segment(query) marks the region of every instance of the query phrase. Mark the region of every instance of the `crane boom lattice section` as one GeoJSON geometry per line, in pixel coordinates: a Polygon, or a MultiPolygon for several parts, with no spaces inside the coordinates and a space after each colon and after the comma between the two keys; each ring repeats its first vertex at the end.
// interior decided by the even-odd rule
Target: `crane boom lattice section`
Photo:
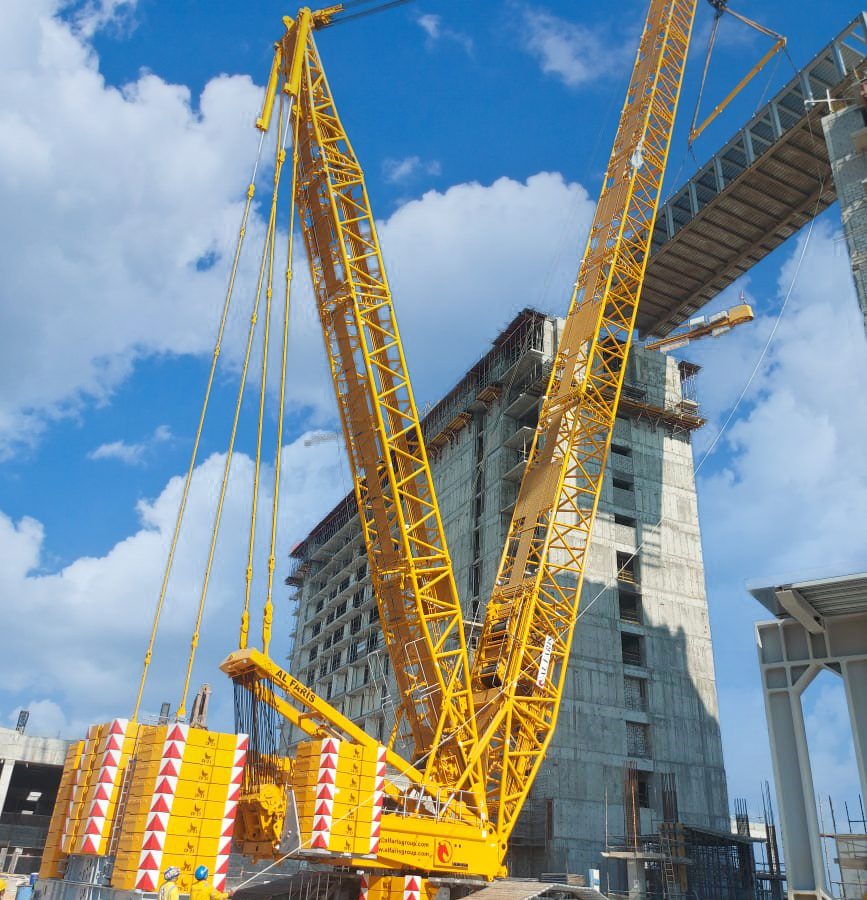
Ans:
{"type": "MultiPolygon", "coordinates": [[[[415,744],[417,764],[433,780],[448,786],[467,774],[467,758],[477,739],[461,610],[440,515],[362,170],[339,118],[309,29],[305,37],[296,31],[295,38],[303,41],[303,59],[296,114],[300,116],[298,204],[317,303],[351,465],[375,595],[405,714],[415,744]]],[[[470,772],[467,787],[485,805],[479,763],[470,772]]],[[[290,63],[300,48],[289,45],[282,54],[290,63]]]]}
{"type": "Polygon", "coordinates": [[[473,667],[473,685],[490,713],[481,744],[488,776],[488,806],[502,841],[508,837],[552,737],[562,694],[592,528],[625,370],[683,74],[697,0],[652,0],[605,179],[555,361],[473,667]]]}

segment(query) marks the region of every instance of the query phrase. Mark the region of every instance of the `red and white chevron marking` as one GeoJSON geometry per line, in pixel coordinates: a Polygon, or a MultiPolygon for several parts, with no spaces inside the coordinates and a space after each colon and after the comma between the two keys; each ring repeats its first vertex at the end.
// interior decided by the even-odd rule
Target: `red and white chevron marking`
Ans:
{"type": "Polygon", "coordinates": [[[216,890],[224,891],[227,876],[237,809],[243,783],[243,773],[247,755],[249,740],[248,736],[244,734],[237,734],[231,776],[224,810],[220,840],[214,870],[213,884],[216,890]]]}
{"type": "Polygon", "coordinates": [[[328,851],[329,847],[333,817],[333,807],[336,784],[336,772],[341,741],[337,739],[325,739],[320,753],[320,759],[317,779],[316,796],[311,841],[311,849],[328,851]]]}
{"type": "Polygon", "coordinates": [[[403,900],[420,900],[423,880],[420,876],[405,876],[404,881],[403,900]]]}
{"type": "Polygon", "coordinates": [[[97,773],[95,794],[90,806],[85,824],[81,853],[96,855],[101,853],[103,840],[107,838],[110,827],[107,823],[109,808],[119,785],[124,742],[131,722],[126,719],[116,719],[110,724],[106,747],[97,773]]]}
{"type": "Polygon", "coordinates": [[[179,724],[170,725],[164,745],[162,756],[148,815],[149,817],[143,839],[136,879],[135,890],[153,892],[158,888],[167,827],[175,795],[187,738],[188,726],[179,724]]]}
{"type": "Polygon", "coordinates": [[[360,882],[360,891],[359,900],[368,900],[369,888],[369,877],[367,873],[362,872],[360,882]]]}
{"type": "Polygon", "coordinates": [[[378,745],[373,795],[371,829],[369,849],[369,854],[377,854],[379,845],[383,802],[385,788],[386,764],[386,748],[382,745],[378,745]]]}

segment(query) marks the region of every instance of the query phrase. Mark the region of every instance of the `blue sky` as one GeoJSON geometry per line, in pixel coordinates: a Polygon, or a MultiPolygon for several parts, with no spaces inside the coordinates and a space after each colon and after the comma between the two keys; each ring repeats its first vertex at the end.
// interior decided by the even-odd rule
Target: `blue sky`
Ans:
{"type": "MultiPolygon", "coordinates": [[[[29,705],[34,729],[73,735],[87,722],[126,711],[194,429],[241,201],[255,151],[254,119],[284,8],[278,3],[9,0],[0,37],[0,206],[13,212],[0,227],[0,580],[16,649],[0,660],[0,722],[29,705]]],[[[318,42],[342,116],[366,170],[419,403],[437,399],[522,305],[563,312],[619,112],[645,4],[547,3],[420,1],[322,33],[318,42]]],[[[759,778],[770,777],[751,626],[762,614],[743,589],[748,580],[867,569],[867,536],[850,523],[863,520],[867,483],[862,451],[867,435],[867,351],[834,208],[717,301],[730,306],[743,288],[760,314],[755,325],[689,351],[704,367],[699,391],[710,422],[695,444],[701,460],[764,347],[783,298],[790,296],[763,367],[699,475],[699,494],[730,794],[757,797],[759,778]]],[[[305,434],[334,426],[333,400],[305,285],[293,328],[284,479],[288,513],[281,532],[281,555],[351,484],[335,444],[305,444],[305,434]]],[[[230,416],[244,315],[232,318],[191,500],[189,539],[183,547],[149,708],[173,697],[188,635],[208,520],[230,416]]],[[[213,664],[231,647],[239,597],[251,428],[242,429],[209,611],[217,623],[206,635],[195,677],[221,685],[215,708],[225,713],[230,699],[213,664]]],[[[744,2],[737,8],[788,36],[791,56],[802,64],[857,14],[838,2],[744,2]]],[[[840,691],[824,683],[811,692],[808,708],[821,759],[818,789],[851,799],[857,787],[844,732],[840,691]]],[[[716,102],[765,49],[764,40],[727,20],[710,74],[707,98],[716,102]]],[[[702,3],[669,170],[668,191],[695,168],[684,146],[711,13],[702,3]]],[[[761,77],[696,145],[702,162],[791,71],[784,59],[761,77]]],[[[260,210],[251,226],[251,246],[262,229],[260,210]]],[[[288,630],[288,609],[279,609],[278,626],[288,630]]]]}

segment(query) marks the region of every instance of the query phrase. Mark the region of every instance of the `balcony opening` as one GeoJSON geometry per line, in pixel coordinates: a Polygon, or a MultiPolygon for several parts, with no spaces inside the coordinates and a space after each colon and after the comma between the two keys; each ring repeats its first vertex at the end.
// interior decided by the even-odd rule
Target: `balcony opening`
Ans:
{"type": "Polygon", "coordinates": [[[618,591],[619,615],[621,621],[637,624],[642,624],[641,594],[621,588],[618,591]]]}
{"type": "Polygon", "coordinates": [[[647,683],[646,679],[629,676],[624,677],[624,695],[626,708],[632,711],[636,711],[643,712],[647,710],[647,683]]]}
{"type": "Polygon", "coordinates": [[[617,576],[618,580],[630,584],[639,584],[639,562],[637,553],[618,551],[616,555],[617,569],[617,576]]]}
{"type": "Polygon", "coordinates": [[[625,665],[630,665],[639,666],[643,665],[643,649],[641,636],[623,632],[621,632],[621,644],[622,660],[625,665]]]}

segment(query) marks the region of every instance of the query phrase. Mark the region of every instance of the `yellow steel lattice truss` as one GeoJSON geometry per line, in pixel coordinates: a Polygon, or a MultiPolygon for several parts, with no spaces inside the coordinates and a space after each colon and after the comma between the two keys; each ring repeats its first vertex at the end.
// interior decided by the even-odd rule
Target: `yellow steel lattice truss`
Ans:
{"type": "Polygon", "coordinates": [[[591,534],[635,320],[683,74],[696,0],[655,0],[651,4],[605,179],[558,349],[473,666],[473,684],[480,697],[488,697],[489,720],[482,741],[491,814],[502,842],[508,838],[552,737],[562,693],[591,534]]]}
{"type": "Polygon", "coordinates": [[[287,20],[287,33],[279,49],[287,92],[295,98],[295,114],[299,116],[297,200],[318,309],[351,465],[374,591],[406,718],[415,741],[417,766],[431,780],[447,786],[468,774],[466,788],[476,799],[477,813],[484,815],[484,794],[480,762],[468,768],[469,754],[477,739],[461,610],[418,417],[362,171],[334,105],[313,38],[314,15],[303,9],[295,21],[287,20]]]}

